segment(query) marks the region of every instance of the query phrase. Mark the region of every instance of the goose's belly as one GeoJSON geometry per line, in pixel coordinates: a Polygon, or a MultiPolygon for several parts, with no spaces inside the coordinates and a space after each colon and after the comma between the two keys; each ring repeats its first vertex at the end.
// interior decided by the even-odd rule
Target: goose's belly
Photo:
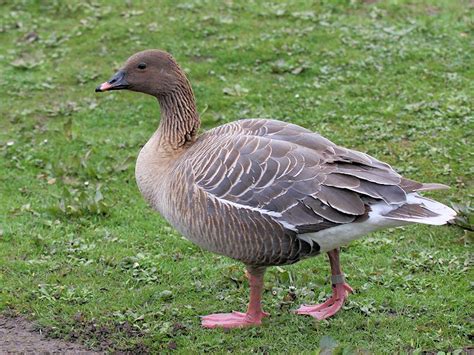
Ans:
{"type": "Polygon", "coordinates": [[[269,237],[265,235],[258,236],[246,232],[242,228],[229,221],[227,228],[219,221],[207,217],[203,218],[196,210],[190,210],[187,216],[180,215],[180,216],[168,214],[164,216],[171,225],[181,234],[195,244],[206,250],[242,261],[248,264],[269,264],[268,260],[271,256],[271,250],[263,241],[269,237]]]}
{"type": "Polygon", "coordinates": [[[178,176],[170,184],[173,195],[169,194],[165,197],[168,208],[162,214],[175,229],[192,242],[209,251],[224,255],[251,265],[282,265],[296,262],[302,258],[318,254],[319,249],[316,243],[311,244],[298,238],[296,234],[287,233],[280,224],[269,218],[253,211],[244,209],[240,210],[232,206],[219,204],[207,198],[199,189],[188,183],[184,183],[178,176]]]}

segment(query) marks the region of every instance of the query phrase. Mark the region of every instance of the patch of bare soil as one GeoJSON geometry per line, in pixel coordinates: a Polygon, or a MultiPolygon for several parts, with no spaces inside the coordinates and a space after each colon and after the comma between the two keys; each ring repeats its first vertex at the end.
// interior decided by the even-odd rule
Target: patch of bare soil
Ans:
{"type": "Polygon", "coordinates": [[[54,339],[47,339],[36,329],[32,323],[23,318],[19,317],[12,318],[0,315],[0,354],[16,354],[20,353],[25,354],[68,354],[73,355],[79,354],[83,355],[90,354],[101,354],[101,353],[88,350],[79,344],[62,341],[54,339]]]}

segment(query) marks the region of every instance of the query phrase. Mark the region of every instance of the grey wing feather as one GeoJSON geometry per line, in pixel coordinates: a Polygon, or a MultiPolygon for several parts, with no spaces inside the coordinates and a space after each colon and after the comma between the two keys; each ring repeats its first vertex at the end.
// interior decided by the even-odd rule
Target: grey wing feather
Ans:
{"type": "Polygon", "coordinates": [[[202,160],[194,162],[195,183],[206,192],[221,200],[234,204],[240,208],[249,208],[267,213],[286,228],[301,233],[312,232],[350,222],[367,215],[369,209],[366,202],[372,199],[382,200],[389,204],[399,204],[405,202],[407,192],[440,187],[442,186],[423,184],[403,178],[388,165],[366,154],[340,147],[320,135],[298,126],[280,121],[258,119],[237,121],[213,130],[204,135],[202,160]]]}

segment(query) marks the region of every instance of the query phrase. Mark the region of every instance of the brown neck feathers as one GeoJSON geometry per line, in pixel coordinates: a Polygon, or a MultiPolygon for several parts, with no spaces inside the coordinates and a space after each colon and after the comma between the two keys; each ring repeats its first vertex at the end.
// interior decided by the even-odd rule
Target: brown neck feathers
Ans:
{"type": "Polygon", "coordinates": [[[197,112],[194,96],[189,81],[183,76],[174,89],[168,93],[157,97],[161,108],[161,120],[159,128],[164,143],[175,149],[182,147],[189,143],[192,143],[195,139],[199,130],[200,122],[199,116],[197,112]]]}

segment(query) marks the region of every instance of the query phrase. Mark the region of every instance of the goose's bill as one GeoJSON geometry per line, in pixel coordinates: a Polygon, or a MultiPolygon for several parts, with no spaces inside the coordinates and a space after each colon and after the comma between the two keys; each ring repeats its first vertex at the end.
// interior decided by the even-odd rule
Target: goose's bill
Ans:
{"type": "Polygon", "coordinates": [[[97,92],[102,92],[106,91],[115,90],[127,89],[129,86],[128,82],[125,79],[125,75],[126,73],[124,71],[120,70],[108,81],[101,84],[94,90],[97,92]]]}

